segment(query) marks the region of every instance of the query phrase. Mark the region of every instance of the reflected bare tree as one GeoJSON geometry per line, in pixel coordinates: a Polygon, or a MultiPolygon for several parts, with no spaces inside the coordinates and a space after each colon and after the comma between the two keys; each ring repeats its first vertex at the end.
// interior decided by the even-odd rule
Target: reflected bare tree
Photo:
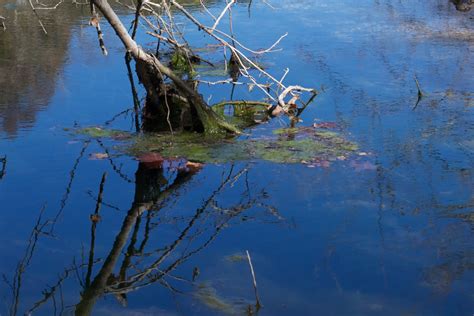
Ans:
{"type": "Polygon", "coordinates": [[[8,156],[3,156],[5,157],[0,158],[1,167],[0,174],[0,179],[1,181],[4,177],[6,173],[7,157],[8,156]]]}
{"type": "MultiPolygon", "coordinates": [[[[136,185],[135,198],[111,249],[102,266],[92,282],[84,289],[81,300],[76,306],[75,315],[90,315],[97,300],[104,295],[114,295],[122,304],[126,305],[127,299],[127,293],[158,283],[173,291],[177,291],[170,283],[170,279],[190,284],[193,280],[171,274],[176,268],[209,245],[229,223],[229,221],[255,206],[271,208],[260,202],[262,196],[246,199],[246,201],[232,207],[222,207],[218,205],[217,197],[226,187],[236,182],[248,172],[247,168],[237,171],[232,167],[221,183],[192,215],[183,217],[179,220],[186,223],[178,235],[176,239],[159,247],[153,246],[153,250],[146,250],[146,245],[149,241],[150,231],[166,223],[166,217],[162,218],[158,214],[167,202],[179,197],[179,189],[195,175],[199,170],[191,168],[178,169],[174,180],[170,181],[164,176],[163,169],[149,169],[141,162],[136,173],[136,185]],[[117,276],[113,273],[127,243],[129,242],[117,276]],[[138,237],[142,223],[142,216],[146,213],[145,224],[141,243],[138,237]],[[132,268],[135,272],[129,275],[128,270],[132,268]]],[[[275,209],[269,210],[274,213],[275,209]]]]}
{"type": "Polygon", "coordinates": [[[20,302],[22,285],[22,281],[25,273],[30,264],[36,249],[36,247],[40,237],[43,235],[48,235],[46,228],[51,224],[51,220],[44,220],[43,217],[45,209],[45,206],[43,206],[40,211],[38,217],[34,226],[28,239],[27,246],[23,257],[18,263],[11,281],[7,277],[6,275],[3,275],[3,280],[8,286],[11,290],[12,295],[9,311],[9,315],[13,316],[17,315],[20,302]]]}
{"type": "MultiPolygon", "coordinates": [[[[189,183],[202,167],[197,164],[166,162],[161,166],[139,163],[135,176],[135,192],[131,207],[123,220],[122,225],[106,257],[97,256],[95,252],[97,240],[96,232],[101,222],[100,210],[106,190],[106,172],[102,176],[97,195],[93,198],[96,202],[95,209],[91,215],[90,245],[87,257],[83,257],[79,263],[74,257],[71,264],[58,273],[58,278],[44,289],[39,298],[26,309],[28,314],[51,308],[55,315],[65,313],[71,306],[63,292],[63,285],[66,280],[76,278],[81,290],[81,299],[74,307],[76,315],[89,315],[93,313],[94,306],[101,297],[112,294],[122,305],[127,305],[127,294],[155,284],[163,286],[174,293],[182,293],[173,283],[178,282],[177,286],[195,286],[195,277],[183,277],[175,274],[178,267],[211,244],[233,219],[239,219],[234,224],[247,222],[249,217],[243,214],[250,210],[262,211],[277,223],[284,221],[275,208],[264,203],[268,195],[263,191],[251,194],[248,178],[249,167],[245,166],[238,168],[232,165],[224,172],[220,183],[194,211],[175,215],[173,205],[186,191],[189,183]],[[239,181],[243,181],[242,186],[244,190],[237,202],[226,205],[219,201],[219,197],[226,189],[233,190],[239,181]],[[174,237],[152,234],[156,229],[165,230],[167,226],[180,227],[174,237]]],[[[39,237],[43,235],[51,236],[51,227],[59,217],[55,217],[51,220],[43,220],[43,209],[32,232],[26,254],[19,263],[11,282],[4,276],[12,291],[12,301],[10,305],[10,315],[17,315],[23,309],[20,303],[22,278],[33,257],[39,237]]]]}

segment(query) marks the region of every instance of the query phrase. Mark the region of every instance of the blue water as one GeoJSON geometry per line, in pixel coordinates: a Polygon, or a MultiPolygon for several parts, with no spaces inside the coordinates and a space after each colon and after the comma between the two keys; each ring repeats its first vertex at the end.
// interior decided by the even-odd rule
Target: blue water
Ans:
{"type": "MultiPolygon", "coordinates": [[[[102,57],[94,29],[88,26],[87,9],[66,8],[70,18],[46,20],[55,37],[37,47],[43,37],[37,25],[29,24],[38,40],[21,44],[31,53],[19,59],[18,52],[1,51],[22,34],[12,12],[4,9],[0,14],[7,17],[7,31],[0,31],[1,74],[0,111],[0,158],[6,155],[5,171],[0,181],[0,274],[0,315],[25,314],[33,308],[33,315],[73,314],[91,286],[87,281],[93,215],[102,174],[107,172],[99,221],[96,225],[91,283],[100,274],[118,236],[123,233],[127,215],[136,215],[124,247],[118,250],[109,285],[119,280],[121,267],[126,267],[126,278],[145,272],[143,279],[128,285],[126,298],[113,295],[111,286],[94,301],[92,315],[249,315],[255,312],[255,294],[245,251],[249,251],[255,271],[261,305],[258,315],[471,315],[474,311],[474,174],[474,109],[473,12],[460,13],[446,0],[420,2],[352,0],[334,2],[274,0],[271,7],[260,1],[254,1],[249,15],[247,3],[240,3],[233,9],[234,31],[247,47],[266,48],[287,31],[289,35],[280,44],[282,51],[269,54],[259,60],[273,76],[280,77],[287,66],[290,70],[285,82],[317,88],[322,93],[302,115],[303,127],[320,122],[336,122],[344,136],[360,145],[360,156],[333,163],[327,168],[310,168],[304,164],[280,164],[254,160],[205,165],[198,173],[185,175],[183,182],[176,181],[176,171],[148,170],[116,148],[121,142],[80,138],[69,131],[75,127],[98,126],[134,131],[133,118],[130,112],[105,125],[115,114],[133,107],[122,47],[107,24],[103,25],[109,56],[102,57]],[[170,194],[148,210],[136,211],[161,189],[170,194]],[[416,75],[425,95],[417,106],[416,75]],[[107,150],[113,159],[90,159],[107,150]],[[172,249],[157,267],[151,264],[172,249]],[[159,274],[172,266],[173,270],[164,276],[159,274]],[[200,273],[192,279],[196,267],[200,273]],[[43,303],[34,308],[50,292],[43,303]]],[[[201,92],[215,103],[230,96],[230,87],[201,86],[201,92]]],[[[202,47],[209,42],[190,25],[184,27],[192,45],[202,47]]],[[[256,135],[286,125],[284,120],[276,119],[250,131],[256,135]]],[[[237,88],[234,98],[262,99],[260,93],[237,88]]],[[[141,30],[139,39],[147,49],[154,47],[154,40],[141,30]]],[[[212,2],[210,9],[218,13],[224,4],[212,2]]],[[[213,54],[213,62],[223,62],[223,55],[213,54]]]]}

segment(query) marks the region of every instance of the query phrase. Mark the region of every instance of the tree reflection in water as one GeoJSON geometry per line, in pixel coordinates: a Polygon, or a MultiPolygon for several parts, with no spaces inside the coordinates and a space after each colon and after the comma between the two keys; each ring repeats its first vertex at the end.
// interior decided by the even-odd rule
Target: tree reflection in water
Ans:
{"type": "MultiPolygon", "coordinates": [[[[171,284],[170,280],[191,287],[195,285],[195,276],[183,277],[172,274],[178,267],[211,244],[234,218],[241,221],[247,220],[246,211],[253,210],[262,211],[274,218],[280,223],[283,219],[274,207],[267,205],[264,201],[268,196],[264,190],[252,195],[247,181],[249,166],[238,167],[231,165],[227,168],[221,182],[208,196],[196,210],[185,215],[162,214],[162,210],[173,205],[186,191],[186,186],[201,169],[187,166],[181,162],[165,162],[161,168],[151,168],[144,163],[139,162],[135,177],[135,190],[134,199],[109,252],[104,258],[96,258],[94,250],[97,242],[95,232],[100,222],[100,209],[105,181],[105,173],[102,178],[95,211],[91,216],[91,232],[88,258],[83,258],[81,263],[77,264],[74,258],[72,265],[64,269],[57,281],[42,292],[42,298],[38,300],[27,310],[27,314],[33,313],[46,304],[51,303],[55,312],[60,314],[66,309],[61,284],[70,277],[76,276],[79,281],[81,290],[79,302],[74,306],[75,315],[90,315],[98,299],[106,295],[113,295],[123,305],[127,305],[127,294],[158,283],[176,293],[183,293],[171,284]],[[235,190],[239,181],[245,181],[242,191],[239,196],[240,201],[232,206],[222,206],[218,201],[218,196],[227,189],[235,190]],[[152,232],[166,225],[176,226],[183,223],[183,227],[176,232],[175,237],[163,236],[159,245],[150,239],[152,232]],[[93,270],[99,270],[94,276],[93,270]],[[86,270],[85,277],[80,276],[86,270]]],[[[18,312],[20,299],[21,279],[32,259],[39,237],[43,235],[51,235],[58,216],[51,220],[43,220],[43,209],[34,228],[24,257],[18,265],[12,282],[8,281],[14,294],[9,313],[15,316],[18,312]]],[[[252,279],[249,273],[249,284],[252,279]]],[[[75,162],[74,169],[78,167],[75,162]]]]}

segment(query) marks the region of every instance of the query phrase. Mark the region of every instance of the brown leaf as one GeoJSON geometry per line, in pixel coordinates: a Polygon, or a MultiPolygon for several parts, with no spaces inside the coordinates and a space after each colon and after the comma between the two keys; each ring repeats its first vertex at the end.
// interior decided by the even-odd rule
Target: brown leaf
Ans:
{"type": "Polygon", "coordinates": [[[99,18],[97,17],[92,17],[89,22],[90,25],[96,27],[98,27],[99,23],[99,18]]]}
{"type": "Polygon", "coordinates": [[[109,155],[106,153],[92,153],[91,155],[90,153],[89,160],[101,160],[109,158],[109,155]]]}
{"type": "Polygon", "coordinates": [[[91,214],[90,216],[90,220],[95,223],[99,222],[101,220],[101,216],[97,214],[91,214]]]}
{"type": "Polygon", "coordinates": [[[186,164],[186,166],[188,169],[196,171],[202,168],[203,166],[203,164],[198,162],[187,161],[186,164]]]}

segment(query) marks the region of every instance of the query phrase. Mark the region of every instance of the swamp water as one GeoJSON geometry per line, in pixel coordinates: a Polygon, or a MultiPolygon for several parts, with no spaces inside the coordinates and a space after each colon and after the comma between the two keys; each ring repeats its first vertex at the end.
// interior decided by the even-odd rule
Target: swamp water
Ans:
{"type": "MultiPolygon", "coordinates": [[[[340,1],[274,0],[271,8],[262,2],[240,3],[233,9],[234,30],[249,48],[266,48],[285,32],[290,33],[281,44],[282,50],[257,60],[278,78],[289,67],[287,82],[316,88],[322,93],[303,113],[297,131],[278,118],[246,130],[237,142],[246,144],[235,153],[233,140],[210,153],[195,140],[192,160],[201,163],[183,168],[183,159],[165,160],[159,168],[142,156],[146,150],[129,140],[134,133],[133,101],[121,46],[107,25],[103,26],[109,57],[102,57],[94,29],[88,26],[87,8],[64,3],[58,13],[41,12],[49,34],[46,38],[26,5],[1,1],[0,15],[5,17],[6,32],[0,29],[0,269],[0,315],[96,314],[100,315],[255,315],[255,296],[246,250],[250,252],[262,306],[258,315],[471,315],[474,311],[474,122],[474,59],[473,12],[458,12],[448,0],[417,1],[365,0],[340,1]],[[302,149],[289,142],[322,140],[323,135],[346,145],[343,151],[331,152],[302,149]],[[417,105],[416,75],[425,96],[417,105]],[[83,129],[121,132],[100,134],[76,133],[83,129]]],[[[192,44],[218,64],[224,57],[202,43],[203,36],[187,25],[192,44]]],[[[215,104],[230,97],[231,88],[202,85],[200,91],[215,104]]],[[[151,137],[138,137],[148,150],[183,157],[189,150],[174,152],[151,137]]],[[[235,100],[259,98],[258,93],[236,88],[235,100]]],[[[220,80],[221,68],[201,72],[204,80],[220,80]]],[[[140,41],[152,50],[156,42],[142,33],[140,41]]],[[[219,12],[225,4],[219,1],[207,3],[213,12],[219,12]]]]}

